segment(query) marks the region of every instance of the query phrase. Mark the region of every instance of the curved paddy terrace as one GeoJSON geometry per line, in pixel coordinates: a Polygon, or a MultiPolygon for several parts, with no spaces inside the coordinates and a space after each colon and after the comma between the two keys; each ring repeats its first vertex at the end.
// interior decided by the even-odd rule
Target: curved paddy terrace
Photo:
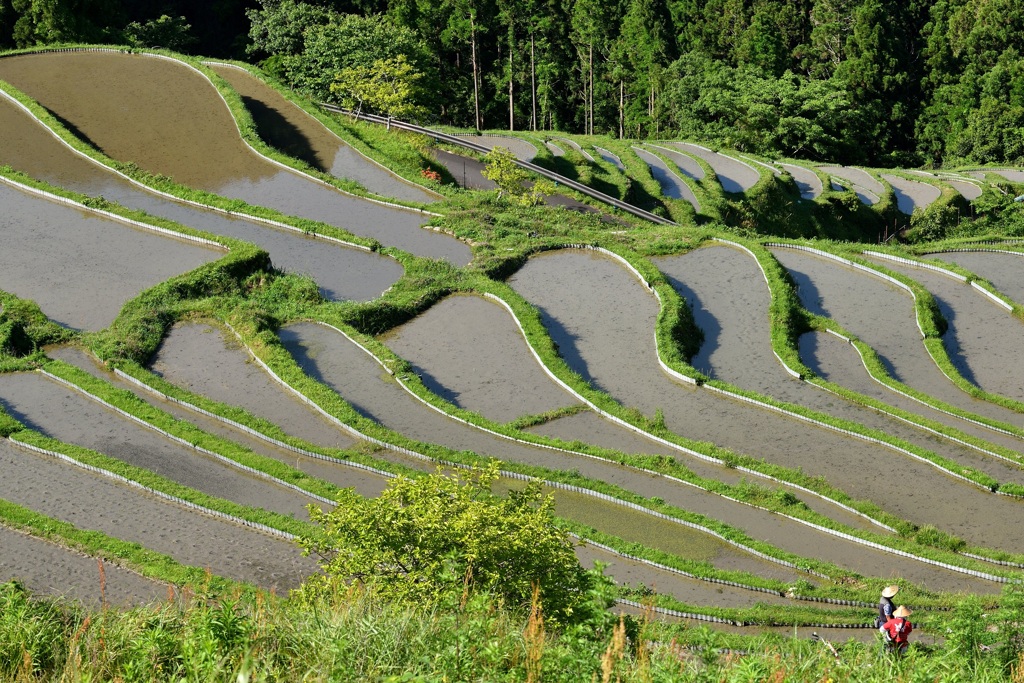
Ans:
{"type": "Polygon", "coordinates": [[[660,370],[652,335],[658,311],[658,301],[624,268],[607,258],[588,252],[568,250],[535,256],[510,279],[510,284],[541,311],[545,324],[569,366],[624,405],[651,415],[661,408],[667,428],[685,437],[714,443],[740,453],[823,477],[855,498],[869,499],[895,515],[922,525],[934,523],[974,544],[1017,551],[1024,546],[1008,519],[1024,519],[1024,505],[1009,499],[979,492],[974,486],[949,478],[933,468],[887,448],[805,423],[796,419],[672,381],[660,370]]]}
{"type": "Polygon", "coordinates": [[[471,410],[497,422],[508,422],[525,415],[542,413],[579,403],[576,399],[552,382],[537,365],[514,322],[500,305],[477,296],[454,296],[441,301],[411,321],[387,333],[381,338],[393,351],[412,363],[413,369],[431,391],[459,407],[471,410]]]}
{"type": "MultiPolygon", "coordinates": [[[[810,312],[830,317],[873,349],[880,357],[891,375],[904,384],[965,411],[1010,424],[1019,423],[1019,414],[986,401],[975,399],[959,389],[942,373],[923,345],[912,295],[879,277],[815,254],[781,247],[771,251],[796,281],[801,302],[810,312]]],[[[918,404],[912,412],[926,411],[933,419],[943,421],[954,420],[960,428],[970,432],[974,428],[962,420],[951,418],[918,404]]],[[[1002,444],[1008,439],[991,430],[985,429],[986,438],[1002,444]]],[[[1012,448],[1021,449],[1020,441],[1010,441],[1012,448]]]]}
{"type": "MultiPolygon", "coordinates": [[[[343,463],[312,456],[277,445],[266,438],[261,438],[236,426],[227,420],[215,418],[183,405],[168,400],[154,390],[141,386],[105,369],[95,357],[75,347],[67,347],[47,350],[47,355],[71,364],[120,389],[132,392],[140,399],[182,421],[187,422],[206,432],[236,443],[262,456],[274,459],[304,473],[343,488],[350,487],[362,496],[375,497],[386,487],[388,477],[359,468],[351,467],[343,463]]],[[[239,392],[261,390],[260,386],[247,386],[244,381],[245,377],[240,377],[240,382],[236,386],[239,392]]],[[[293,402],[290,397],[282,397],[286,410],[293,402]]]]}
{"type": "MultiPolygon", "coordinates": [[[[365,415],[411,438],[498,457],[507,461],[538,465],[554,469],[574,470],[586,476],[614,484],[647,497],[657,496],[669,504],[719,520],[743,530],[751,537],[765,540],[798,555],[818,557],[862,573],[871,573],[884,564],[886,554],[808,528],[796,522],[673,481],[609,463],[572,454],[529,447],[493,437],[490,445],[482,443],[486,433],[461,426],[422,405],[417,411],[415,399],[386,378],[383,382],[379,365],[343,336],[323,326],[312,324],[297,324],[281,330],[282,340],[309,375],[329,385],[365,415]],[[437,425],[432,428],[427,423],[432,416],[437,425]]],[[[965,586],[966,576],[908,561],[903,574],[924,585],[954,590],[965,586]]],[[[599,506],[600,512],[570,517],[622,537],[620,532],[609,529],[608,504],[578,496],[580,505],[599,506]]],[[[612,507],[612,517],[621,515],[612,507]]]]}
{"type": "Polygon", "coordinates": [[[844,181],[843,185],[854,191],[863,204],[871,206],[878,203],[881,197],[887,193],[884,186],[870,174],[858,168],[842,166],[819,166],[819,170],[844,181]]]}
{"type": "Polygon", "coordinates": [[[705,178],[705,173],[703,169],[695,159],[675,149],[670,149],[661,145],[649,145],[673,162],[682,173],[688,177],[695,180],[701,180],[705,178]]]}
{"type": "Polygon", "coordinates": [[[1018,252],[987,250],[959,251],[926,254],[925,257],[958,264],[989,282],[1001,293],[1020,305],[1024,305],[1024,253],[1018,252]]]}
{"type": "Polygon", "coordinates": [[[125,302],[151,286],[220,258],[226,252],[225,248],[200,244],[131,225],[75,204],[66,204],[22,189],[0,179],[0,231],[3,235],[3,247],[0,251],[0,288],[36,302],[51,319],[69,328],[95,330],[110,326],[125,302]]]}
{"type": "Polygon", "coordinates": [[[802,198],[811,200],[815,199],[822,194],[823,190],[821,180],[815,172],[806,168],[792,164],[779,163],[778,165],[791,175],[796,185],[800,192],[802,198]]]}
{"type": "Polygon", "coordinates": [[[446,259],[461,266],[473,258],[468,246],[452,237],[422,228],[428,218],[421,213],[391,207],[350,195],[256,154],[239,136],[237,125],[219,93],[208,79],[179,61],[149,56],[107,53],[76,52],[24,55],[0,59],[0,79],[10,82],[68,123],[77,134],[114,159],[134,162],[147,171],[169,176],[179,183],[333,225],[425,257],[446,259]]]}
{"type": "Polygon", "coordinates": [[[733,193],[739,193],[746,192],[759,182],[761,176],[758,171],[746,163],[695,144],[682,142],[670,142],[669,144],[682,150],[688,154],[701,158],[714,170],[720,184],[725,191],[733,193]]]}
{"type": "Polygon", "coordinates": [[[609,150],[595,146],[594,148],[599,154],[604,161],[611,164],[621,171],[625,171],[624,166],[620,158],[609,150]]]}
{"type": "Polygon", "coordinates": [[[933,185],[900,177],[890,174],[880,176],[892,186],[897,202],[898,209],[903,213],[909,215],[913,214],[915,210],[925,208],[941,197],[941,190],[933,185]]]}
{"type": "Polygon", "coordinates": [[[512,152],[515,157],[522,161],[531,161],[536,157],[538,150],[534,144],[521,138],[512,136],[490,135],[458,134],[459,138],[464,138],[468,142],[482,146],[492,150],[496,147],[502,147],[512,152]]]}
{"type": "Polygon", "coordinates": [[[60,140],[45,126],[7,98],[0,96],[0,129],[12,133],[0,142],[0,162],[40,180],[87,195],[101,196],[127,207],[139,210],[208,232],[254,243],[268,251],[275,266],[289,272],[308,274],[316,280],[323,295],[328,299],[365,301],[375,298],[400,278],[404,271],[401,265],[391,258],[289,230],[175,200],[145,189],[104,166],[76,152],[60,140]]]}
{"type": "Polygon", "coordinates": [[[85,529],[94,529],[116,538],[135,543],[167,555],[184,564],[208,569],[216,574],[268,588],[283,590],[296,587],[317,568],[315,561],[304,557],[294,542],[190,509],[103,476],[55,459],[25,450],[5,440],[0,440],[0,498],[85,529]]]}
{"type": "MultiPolygon", "coordinates": [[[[943,341],[948,355],[963,377],[986,391],[1024,402],[1024,329],[1022,322],[970,285],[932,270],[872,257],[873,261],[919,282],[934,296],[948,325],[943,341]]],[[[1024,414],[1013,423],[1019,425],[1024,424],[1024,414]]]]}
{"type": "Polygon", "coordinates": [[[690,361],[693,366],[714,378],[721,379],[743,389],[750,390],[878,430],[966,466],[974,467],[1003,483],[1024,483],[1024,468],[990,456],[950,440],[936,439],[934,434],[837,396],[791,376],[773,352],[768,314],[770,294],[760,269],[754,258],[738,249],[726,246],[708,246],[680,255],[652,260],[669,279],[675,289],[686,299],[705,338],[699,353],[690,361]]]}
{"type": "Polygon", "coordinates": [[[27,427],[57,440],[90,449],[142,469],[148,470],[190,488],[244,505],[254,505],[300,519],[309,519],[305,506],[315,501],[311,497],[244,471],[170,439],[39,373],[8,373],[0,375],[0,406],[27,427]]]}
{"type": "Polygon", "coordinates": [[[439,196],[419,186],[404,180],[358,152],[304,110],[288,100],[277,91],[244,69],[227,64],[207,63],[206,65],[227,81],[239,94],[256,123],[259,135],[271,146],[322,171],[338,177],[356,181],[369,191],[384,197],[392,197],[407,201],[425,203],[436,202],[439,196]]]}
{"type": "Polygon", "coordinates": [[[228,405],[236,405],[277,426],[287,433],[318,445],[346,449],[356,444],[355,440],[321,415],[298,400],[250,359],[248,352],[228,333],[207,324],[192,323],[175,326],[166,336],[149,363],[149,369],[173,385],[228,405]]]}
{"type": "MultiPolygon", "coordinates": [[[[102,579],[97,559],[82,553],[4,526],[0,524],[0,578],[5,581],[12,579],[22,582],[34,595],[66,598],[94,608],[106,605],[121,607],[153,603],[168,599],[168,584],[145,577],[108,561],[103,562],[102,579]]],[[[4,457],[0,450],[0,460],[4,457]]]]}
{"type": "Polygon", "coordinates": [[[664,195],[669,198],[686,200],[693,206],[696,211],[700,211],[700,205],[691,188],[680,178],[674,173],[664,161],[654,154],[635,146],[632,149],[635,154],[649,166],[652,175],[659,184],[664,195]]]}

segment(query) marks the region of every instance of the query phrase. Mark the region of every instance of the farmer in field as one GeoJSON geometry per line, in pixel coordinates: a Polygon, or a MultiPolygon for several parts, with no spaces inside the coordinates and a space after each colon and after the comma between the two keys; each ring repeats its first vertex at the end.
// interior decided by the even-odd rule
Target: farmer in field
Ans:
{"type": "Polygon", "coordinates": [[[875,620],[874,624],[876,628],[880,628],[884,624],[892,617],[895,609],[892,599],[899,590],[899,585],[890,585],[883,589],[878,607],[878,615],[875,620]]]}
{"type": "Polygon", "coordinates": [[[909,642],[908,638],[913,629],[912,623],[907,618],[913,612],[901,604],[895,611],[892,617],[879,629],[883,634],[887,650],[901,655],[906,649],[909,642]]]}

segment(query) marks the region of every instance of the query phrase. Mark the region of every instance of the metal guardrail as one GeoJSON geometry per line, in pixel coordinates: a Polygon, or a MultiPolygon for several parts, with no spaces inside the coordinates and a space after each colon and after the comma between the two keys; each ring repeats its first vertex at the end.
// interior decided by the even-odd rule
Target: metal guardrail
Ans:
{"type": "MultiPolygon", "coordinates": [[[[647,220],[664,225],[674,225],[675,222],[617,199],[564,176],[527,161],[516,159],[515,163],[519,166],[597,200],[647,220]]],[[[320,106],[329,111],[346,115],[366,121],[430,136],[437,140],[460,146],[484,154],[491,152],[490,148],[470,142],[460,137],[390,118],[369,114],[359,113],[321,102],[320,106]]]]}

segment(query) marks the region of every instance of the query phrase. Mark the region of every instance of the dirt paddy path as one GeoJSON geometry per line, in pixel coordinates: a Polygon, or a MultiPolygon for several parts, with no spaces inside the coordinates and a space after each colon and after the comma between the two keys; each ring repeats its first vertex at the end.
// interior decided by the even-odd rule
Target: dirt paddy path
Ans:
{"type": "Polygon", "coordinates": [[[756,261],[745,252],[726,246],[709,246],[677,256],[654,259],[654,263],[667,275],[674,287],[687,301],[693,310],[696,322],[705,333],[705,341],[693,364],[700,369],[743,389],[751,390],[879,430],[964,465],[976,468],[1003,482],[1024,483],[1024,468],[984,454],[954,442],[944,439],[873,410],[843,399],[789,375],[771,349],[769,318],[770,293],[756,261]]]}
{"type": "Polygon", "coordinates": [[[165,338],[149,363],[149,368],[172,384],[222,403],[238,406],[276,425],[287,433],[319,445],[345,449],[353,447],[355,440],[321,415],[298,400],[254,363],[248,353],[231,334],[207,324],[185,323],[174,327],[165,338]]]}
{"type": "Polygon", "coordinates": [[[72,130],[114,159],[134,162],[147,171],[172,177],[176,182],[268,207],[290,214],[323,221],[428,258],[443,258],[461,266],[472,260],[469,246],[449,236],[420,228],[429,218],[417,212],[397,209],[346,194],[303,175],[277,165],[255,153],[243,142],[231,113],[211,82],[181,62],[142,55],[77,52],[16,56],[0,60],[0,78],[14,84],[64,120],[72,130]]]}
{"type": "Polygon", "coordinates": [[[135,228],[101,215],[33,195],[0,181],[0,232],[3,236],[3,247],[0,251],[0,288],[36,302],[51,319],[72,329],[99,330],[111,325],[125,302],[144,290],[167,279],[221,258],[226,251],[135,228]]]}
{"type": "Polygon", "coordinates": [[[172,415],[177,419],[190,423],[203,430],[239,444],[259,454],[279,461],[295,469],[343,488],[352,487],[361,495],[367,497],[377,497],[387,485],[387,479],[383,476],[359,469],[304,455],[275,445],[265,440],[253,436],[226,423],[167,400],[128,381],[102,367],[94,357],[73,346],[47,350],[49,357],[60,359],[112,384],[119,389],[130,391],[151,405],[172,415]]]}
{"type": "Polygon", "coordinates": [[[477,412],[495,422],[508,422],[524,415],[540,413],[579,403],[573,396],[559,387],[544,373],[531,354],[517,326],[504,308],[479,296],[454,296],[441,301],[411,321],[389,332],[381,338],[394,352],[412,363],[414,370],[431,391],[460,407],[477,412]]]}
{"type": "Polygon", "coordinates": [[[87,195],[101,196],[130,208],[141,210],[197,229],[254,243],[268,251],[275,267],[290,272],[308,274],[316,280],[323,295],[328,299],[365,301],[376,298],[402,276],[403,270],[400,264],[390,258],[313,237],[176,201],[146,190],[118,175],[106,167],[77,154],[51,134],[43,125],[0,95],[0,129],[12,133],[0,140],[0,161],[37,179],[87,195]]]}
{"type": "Polygon", "coordinates": [[[142,576],[130,570],[107,561],[103,562],[103,577],[104,587],[102,591],[100,568],[96,558],[0,524],[0,583],[17,579],[36,596],[65,599],[81,603],[91,608],[98,608],[105,603],[116,608],[156,603],[167,599],[169,585],[142,576]]]}
{"type": "Polygon", "coordinates": [[[665,162],[655,155],[638,147],[632,147],[634,153],[649,166],[652,175],[659,184],[664,195],[672,199],[681,199],[690,202],[696,211],[700,211],[700,205],[693,192],[686,183],[682,180],[669,168],[665,162]]]}
{"type": "Polygon", "coordinates": [[[147,470],[209,495],[303,519],[309,519],[305,506],[316,501],[310,497],[225,464],[209,456],[175,442],[155,431],[145,428],[96,402],[38,373],[7,373],[0,376],[0,403],[7,412],[27,426],[55,439],[87,448],[147,470]]]}
{"type": "MultiPolygon", "coordinates": [[[[987,391],[1024,402],[1024,324],[969,285],[934,271],[879,259],[875,261],[916,280],[929,290],[938,302],[940,310],[949,326],[943,338],[945,348],[955,366],[966,379],[987,391]]],[[[1019,415],[1014,424],[1024,425],[1024,415],[1019,415]]]]}
{"type": "Polygon", "coordinates": [[[227,81],[241,96],[256,124],[259,134],[267,143],[286,154],[299,159],[324,172],[358,182],[369,191],[381,196],[423,203],[436,202],[439,196],[392,173],[384,167],[362,155],[301,108],[288,100],[275,90],[243,69],[225,64],[207,64],[210,68],[227,81]]]}
{"type": "Polygon", "coordinates": [[[711,166],[724,190],[733,193],[742,193],[752,188],[760,179],[760,172],[745,163],[728,156],[723,155],[695,144],[680,142],[668,143],[691,155],[701,158],[711,166]]]}
{"type": "Polygon", "coordinates": [[[956,387],[940,370],[923,346],[921,333],[917,325],[913,298],[905,291],[880,278],[813,254],[790,249],[774,248],[772,252],[796,281],[801,302],[809,311],[832,318],[875,350],[892,376],[911,387],[966,411],[1011,424],[1020,423],[1020,415],[985,401],[974,399],[956,387]]]}
{"type": "Polygon", "coordinates": [[[949,252],[928,254],[927,257],[958,264],[990,282],[998,291],[1019,304],[1024,305],[1024,253],[1014,252],[978,251],[976,252],[949,252]]]}
{"type": "MultiPolygon", "coordinates": [[[[49,457],[36,454],[0,440],[0,497],[84,529],[95,529],[113,537],[137,543],[170,556],[184,564],[211,569],[212,573],[282,591],[296,586],[316,569],[315,561],[302,557],[297,544],[240,525],[191,510],[49,457]]],[[[6,545],[0,553],[7,554],[6,545]]]]}
{"type": "MultiPolygon", "coordinates": [[[[566,470],[576,470],[589,477],[609,482],[648,497],[656,496],[675,506],[705,515],[744,530],[750,537],[761,539],[801,556],[818,557],[865,574],[876,572],[891,558],[883,553],[820,533],[791,520],[724,499],[698,489],[608,463],[563,453],[542,450],[492,438],[490,445],[482,439],[488,435],[458,425],[421,405],[388,378],[381,382],[381,368],[360,349],[342,336],[325,327],[312,324],[298,324],[282,330],[282,339],[308,374],[329,385],[366,415],[393,429],[413,438],[510,460],[566,470]]],[[[918,583],[945,590],[956,590],[963,586],[964,577],[907,560],[901,568],[903,575],[918,583]]],[[[593,505],[590,501],[581,498],[580,505],[593,505]]]]}
{"type": "Polygon", "coordinates": [[[1024,520],[1024,504],[981,492],[969,484],[950,479],[933,468],[903,456],[890,449],[845,436],[800,421],[672,381],[659,368],[652,335],[659,304],[629,272],[610,259],[587,252],[568,250],[537,255],[509,280],[512,286],[541,310],[546,326],[570,367],[624,404],[652,416],[660,407],[668,428],[686,437],[715,444],[826,479],[855,498],[868,499],[899,516],[919,524],[934,524],[975,544],[1018,551],[1024,544],[1008,519],[1024,520]]]}

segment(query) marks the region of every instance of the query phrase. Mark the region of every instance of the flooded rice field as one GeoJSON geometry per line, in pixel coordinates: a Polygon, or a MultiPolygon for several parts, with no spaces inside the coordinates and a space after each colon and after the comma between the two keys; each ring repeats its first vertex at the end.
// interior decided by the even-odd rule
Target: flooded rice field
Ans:
{"type": "Polygon", "coordinates": [[[476,135],[468,134],[459,136],[468,142],[491,149],[502,147],[512,152],[515,157],[523,161],[532,161],[536,156],[538,151],[535,145],[524,139],[510,136],[494,135],[476,135]]]}
{"type": "Polygon", "coordinates": [[[959,180],[944,178],[944,182],[956,189],[963,197],[969,201],[976,199],[982,195],[983,191],[982,187],[976,183],[959,180]]]}
{"type": "Polygon", "coordinates": [[[672,171],[664,161],[652,153],[637,147],[632,147],[635,154],[649,166],[652,175],[659,184],[664,195],[672,199],[682,199],[690,202],[696,211],[700,210],[699,203],[690,187],[672,171]]]}
{"type": "Polygon", "coordinates": [[[998,291],[1020,305],[1024,305],[1024,253],[1018,252],[983,251],[959,251],[928,254],[927,258],[933,258],[958,264],[991,283],[998,291]]]}
{"type": "Polygon", "coordinates": [[[621,171],[624,170],[624,166],[620,158],[610,151],[600,147],[595,146],[594,149],[597,151],[604,161],[613,165],[621,171]]]}
{"type": "Polygon", "coordinates": [[[413,369],[431,391],[460,407],[471,410],[497,422],[508,422],[522,416],[542,413],[577,403],[576,399],[553,382],[537,363],[513,318],[498,304],[477,296],[454,296],[441,301],[413,320],[386,334],[382,339],[395,353],[412,363],[413,369]]]}
{"type": "Polygon", "coordinates": [[[796,281],[801,302],[809,311],[830,317],[874,349],[892,376],[911,387],[966,411],[1011,424],[1018,423],[1018,415],[994,404],[972,398],[954,385],[939,369],[926,350],[917,324],[913,298],[909,293],[878,277],[843,265],[835,261],[797,250],[776,248],[771,251],[796,281]]]}
{"type": "Polygon", "coordinates": [[[421,228],[428,218],[420,213],[393,208],[348,195],[311,178],[280,167],[252,151],[239,136],[236,124],[219,93],[205,77],[180,62],[141,55],[78,52],[17,56],[0,60],[0,77],[24,91],[66,121],[76,133],[114,159],[133,162],[148,171],[169,176],[178,182],[294,215],[319,220],[429,258],[444,258],[460,266],[471,261],[470,247],[452,237],[421,228]],[[76,87],[81,82],[90,82],[88,89],[76,87]]]}
{"type": "Polygon", "coordinates": [[[840,184],[832,181],[832,189],[836,191],[850,190],[854,191],[862,203],[869,206],[876,204],[880,201],[880,195],[885,194],[884,187],[869,174],[857,168],[837,166],[820,166],[819,170],[841,180],[840,184]]]}
{"type": "Polygon", "coordinates": [[[789,375],[771,349],[768,313],[770,302],[769,291],[755,259],[742,251],[726,246],[709,246],[681,255],[653,260],[692,308],[697,325],[705,332],[704,344],[692,363],[695,367],[742,389],[750,390],[876,429],[965,465],[987,473],[1001,482],[1024,483],[1024,469],[953,442],[937,438],[930,433],[838,397],[789,375]]]}
{"type": "Polygon", "coordinates": [[[792,176],[795,183],[801,194],[801,197],[805,199],[815,199],[822,193],[823,189],[821,181],[816,173],[803,167],[791,164],[784,164],[780,163],[779,165],[792,176]]]}
{"type": "Polygon", "coordinates": [[[190,509],[47,456],[38,455],[5,441],[0,441],[0,497],[84,529],[93,529],[123,540],[138,543],[150,549],[170,556],[183,564],[210,569],[213,573],[281,591],[295,587],[316,569],[316,562],[303,556],[295,543],[190,509]]]}
{"type": "Polygon", "coordinates": [[[156,393],[140,387],[107,370],[91,355],[77,348],[69,346],[47,350],[47,355],[78,367],[122,390],[130,391],[142,400],[182,421],[190,423],[208,433],[216,435],[245,447],[260,455],[277,460],[308,475],[334,484],[343,488],[352,487],[361,495],[368,497],[377,497],[387,485],[387,478],[371,472],[299,453],[274,444],[267,440],[259,438],[222,420],[216,419],[162,398],[156,393]]]}
{"type": "Polygon", "coordinates": [[[807,424],[767,410],[678,384],[664,375],[658,365],[652,333],[658,308],[656,300],[624,268],[607,258],[588,252],[567,250],[535,256],[509,280],[512,286],[541,310],[546,326],[570,366],[623,404],[651,415],[661,408],[667,428],[685,437],[714,443],[754,457],[821,476],[856,498],[869,499],[891,512],[921,524],[935,523],[973,543],[1010,549],[1024,547],[1021,537],[997,520],[1003,514],[1024,520],[1024,505],[979,491],[972,486],[951,479],[928,466],[897,454],[893,450],[807,424]],[[988,509],[989,518],[977,513],[988,509]]]}
{"type": "Polygon", "coordinates": [[[355,445],[353,438],[297,398],[268,375],[231,334],[208,324],[183,324],[172,328],[149,363],[149,369],[174,385],[222,403],[239,407],[277,426],[287,434],[321,446],[347,449],[355,445]]]}
{"type": "Polygon", "coordinates": [[[244,505],[253,505],[298,518],[308,518],[305,506],[315,501],[311,497],[249,473],[170,439],[39,373],[7,373],[0,376],[0,406],[27,427],[63,442],[87,448],[210,495],[244,505]]]}
{"type": "Polygon", "coordinates": [[[595,161],[592,155],[573,140],[566,138],[556,138],[559,144],[563,144],[568,146],[581,155],[589,162],[593,162],[595,161]]]}
{"type": "Polygon", "coordinates": [[[58,597],[83,604],[94,609],[105,604],[116,608],[155,603],[167,599],[169,585],[143,576],[130,570],[104,561],[102,579],[97,559],[46,540],[0,525],[0,576],[5,580],[18,580],[35,596],[58,597]]]}
{"type": "Polygon", "coordinates": [[[290,272],[308,274],[316,280],[323,295],[328,299],[365,301],[376,298],[402,276],[403,268],[393,259],[358,249],[346,247],[294,231],[274,228],[264,223],[244,219],[171,199],[146,190],[99,164],[73,151],[39,122],[4,97],[0,97],[0,129],[12,132],[0,142],[0,161],[37,179],[91,196],[102,196],[125,206],[175,221],[193,228],[254,243],[268,251],[275,267],[290,272]]]}
{"type": "Polygon", "coordinates": [[[941,190],[936,186],[921,182],[911,180],[890,174],[886,174],[881,177],[893,187],[898,209],[903,213],[909,215],[913,214],[916,209],[924,209],[941,196],[941,190]]]}
{"type": "Polygon", "coordinates": [[[723,189],[728,192],[741,193],[751,189],[760,179],[760,173],[746,163],[695,144],[679,142],[668,143],[688,153],[700,158],[707,162],[714,171],[723,189]]]}
{"type": "Polygon", "coordinates": [[[692,179],[697,180],[702,180],[705,176],[704,170],[694,158],[676,149],[672,149],[659,145],[650,145],[652,147],[672,161],[683,174],[692,179]]]}
{"type": "Polygon", "coordinates": [[[323,172],[356,181],[369,191],[378,195],[414,202],[429,203],[437,200],[438,196],[397,176],[352,148],[317,120],[269,86],[243,69],[224,64],[207,64],[210,68],[223,78],[239,93],[256,124],[259,135],[271,146],[288,155],[301,160],[323,172]]]}
{"type": "Polygon", "coordinates": [[[35,300],[50,319],[73,329],[100,330],[111,324],[127,301],[149,287],[222,257],[226,251],[134,227],[99,214],[28,193],[0,181],[0,232],[5,238],[0,254],[0,288],[24,298],[35,300]]]}
{"type": "MultiPolygon", "coordinates": [[[[943,338],[946,350],[957,369],[967,380],[989,392],[1002,395],[1017,401],[1024,401],[1024,329],[1024,324],[968,284],[931,270],[875,259],[875,261],[918,281],[936,298],[941,312],[949,327],[943,338]]],[[[1016,423],[1024,423],[1024,415],[1016,423]]]]}

